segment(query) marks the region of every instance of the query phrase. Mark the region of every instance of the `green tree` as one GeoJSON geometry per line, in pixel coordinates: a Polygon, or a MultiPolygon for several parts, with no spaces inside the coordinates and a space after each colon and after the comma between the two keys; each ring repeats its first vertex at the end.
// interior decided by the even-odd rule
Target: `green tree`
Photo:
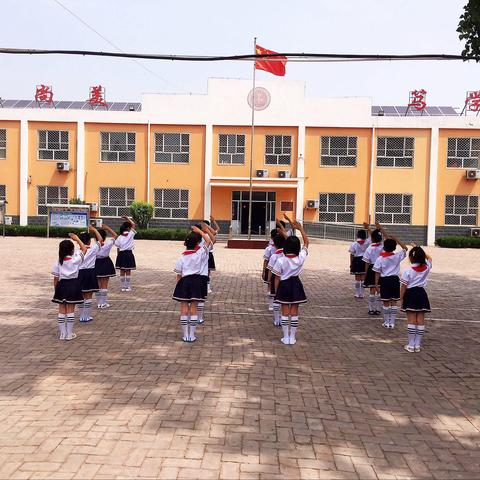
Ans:
{"type": "Polygon", "coordinates": [[[457,30],[460,40],[466,40],[464,48],[462,52],[462,56],[480,56],[480,0],[469,0],[467,5],[464,8],[464,12],[461,16],[457,30]]]}
{"type": "Polygon", "coordinates": [[[132,203],[130,207],[130,212],[135,222],[139,227],[143,229],[147,227],[153,215],[153,210],[154,210],[152,205],[146,202],[142,201],[138,201],[132,203]]]}

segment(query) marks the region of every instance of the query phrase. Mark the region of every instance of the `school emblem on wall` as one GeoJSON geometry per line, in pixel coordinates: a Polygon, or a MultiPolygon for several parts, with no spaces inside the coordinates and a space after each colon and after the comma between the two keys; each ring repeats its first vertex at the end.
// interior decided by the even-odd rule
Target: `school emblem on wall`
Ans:
{"type": "Polygon", "coordinates": [[[262,87],[257,87],[251,90],[248,95],[247,100],[251,109],[253,102],[253,107],[255,111],[259,111],[264,110],[269,106],[271,99],[270,94],[268,90],[262,87]]]}

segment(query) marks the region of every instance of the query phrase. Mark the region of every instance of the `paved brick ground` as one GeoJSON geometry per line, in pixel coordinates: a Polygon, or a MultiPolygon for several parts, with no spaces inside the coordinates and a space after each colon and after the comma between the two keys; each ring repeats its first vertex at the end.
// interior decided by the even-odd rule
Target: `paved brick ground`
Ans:
{"type": "Polygon", "coordinates": [[[260,251],[229,251],[220,246],[215,250],[219,269],[214,279],[214,293],[208,303],[205,326],[201,327],[196,344],[185,344],[179,340],[177,305],[169,299],[174,283],[171,267],[181,248],[179,243],[137,241],[136,255],[141,269],[134,275],[132,294],[118,293],[118,280],[114,280],[111,311],[97,313],[94,323],[75,326],[79,337],[73,342],[58,342],[49,269],[56,256],[57,240],[0,239],[3,265],[0,286],[0,478],[97,479],[127,478],[364,479],[427,478],[449,479],[478,478],[480,470],[480,382],[479,371],[480,251],[432,250],[435,263],[429,290],[434,309],[422,353],[408,354],[402,350],[405,335],[403,318],[394,332],[382,330],[379,319],[368,318],[364,304],[352,298],[344,244],[313,245],[303,278],[310,301],[301,311],[299,342],[294,346],[283,346],[264,306],[264,290],[259,278],[260,251]]]}

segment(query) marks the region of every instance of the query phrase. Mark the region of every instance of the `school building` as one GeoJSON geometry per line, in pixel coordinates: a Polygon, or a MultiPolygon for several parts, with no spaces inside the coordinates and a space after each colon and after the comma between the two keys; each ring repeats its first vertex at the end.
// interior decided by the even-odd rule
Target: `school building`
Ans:
{"type": "Polygon", "coordinates": [[[305,83],[284,80],[256,82],[262,89],[259,110],[255,112],[255,131],[252,139],[251,112],[247,99],[252,86],[249,80],[209,79],[207,95],[144,94],[141,103],[109,103],[107,107],[90,107],[87,102],[58,101],[51,106],[37,104],[33,101],[3,100],[0,106],[0,200],[8,200],[7,214],[22,225],[45,223],[48,204],[65,204],[74,197],[92,203],[92,214],[116,226],[119,216],[127,214],[132,200],[145,200],[155,205],[152,226],[185,226],[212,214],[218,219],[224,233],[242,234],[247,231],[251,146],[253,140],[253,159],[252,230],[265,233],[284,212],[304,222],[309,232],[318,233],[327,224],[350,225],[377,220],[405,239],[430,244],[439,236],[459,234],[470,235],[478,225],[480,130],[480,117],[460,116],[451,107],[428,107],[422,116],[414,111],[405,116],[405,107],[373,106],[370,98],[311,98],[305,95],[305,83]]]}

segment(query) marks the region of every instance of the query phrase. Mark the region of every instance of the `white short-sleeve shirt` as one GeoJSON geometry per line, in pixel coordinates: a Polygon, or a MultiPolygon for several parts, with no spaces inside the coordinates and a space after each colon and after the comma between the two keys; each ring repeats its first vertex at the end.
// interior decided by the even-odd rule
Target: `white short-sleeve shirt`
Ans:
{"type": "Polygon", "coordinates": [[[202,246],[198,245],[192,250],[186,250],[177,261],[175,265],[174,272],[184,277],[190,275],[203,275],[205,262],[207,262],[207,269],[208,267],[208,257],[209,251],[207,246],[202,246]]]}
{"type": "Polygon", "coordinates": [[[356,241],[351,244],[348,251],[351,254],[355,257],[363,257],[364,254],[366,250],[370,245],[372,240],[368,239],[365,240],[361,239],[357,239],[356,241]]]}
{"type": "Polygon", "coordinates": [[[65,257],[62,264],[58,261],[53,265],[51,274],[53,275],[61,280],[72,279],[78,278],[78,274],[80,266],[84,260],[84,255],[81,251],[77,251],[71,256],[65,257]]]}
{"type": "Polygon", "coordinates": [[[129,231],[125,232],[117,237],[115,241],[115,246],[119,248],[120,251],[133,250],[134,248],[134,237],[137,233],[133,228],[129,231]]]}
{"type": "Polygon", "coordinates": [[[427,278],[431,270],[432,266],[432,262],[427,259],[426,264],[422,265],[417,263],[412,265],[403,272],[400,281],[402,284],[406,285],[407,289],[417,287],[425,287],[427,284],[427,278]]]}
{"type": "Polygon", "coordinates": [[[367,248],[362,258],[364,262],[368,263],[369,264],[374,264],[377,259],[382,251],[383,249],[383,242],[378,242],[380,243],[371,243],[367,248]]]}
{"type": "Polygon", "coordinates": [[[386,252],[382,251],[379,256],[375,262],[372,270],[380,274],[381,277],[399,275],[400,271],[400,264],[402,260],[406,258],[406,250],[402,250],[396,253],[392,252],[386,252]]]}
{"type": "Polygon", "coordinates": [[[308,254],[308,250],[304,245],[300,251],[299,255],[284,254],[284,255],[278,257],[272,269],[272,273],[280,277],[280,281],[286,280],[291,277],[300,275],[302,271],[305,260],[308,254]]]}
{"type": "Polygon", "coordinates": [[[104,258],[108,257],[113,246],[115,242],[115,239],[111,238],[112,239],[105,240],[105,241],[101,247],[97,255],[97,258],[104,258]]]}
{"type": "Polygon", "coordinates": [[[275,250],[270,257],[267,267],[268,270],[272,270],[273,266],[274,266],[276,261],[279,257],[283,256],[283,248],[279,249],[275,249],[275,250]]]}
{"type": "Polygon", "coordinates": [[[272,244],[270,244],[265,248],[263,258],[268,261],[272,255],[276,250],[276,247],[272,244]]]}
{"type": "Polygon", "coordinates": [[[83,270],[84,269],[90,269],[95,267],[95,263],[96,259],[101,247],[101,245],[99,242],[95,242],[94,244],[88,247],[87,248],[87,252],[85,253],[85,257],[83,262],[80,266],[79,268],[83,270]]]}

